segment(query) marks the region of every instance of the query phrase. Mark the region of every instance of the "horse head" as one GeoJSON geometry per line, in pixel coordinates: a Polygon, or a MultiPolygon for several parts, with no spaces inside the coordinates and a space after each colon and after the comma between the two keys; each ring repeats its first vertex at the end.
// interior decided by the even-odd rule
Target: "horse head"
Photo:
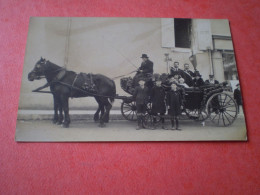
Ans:
{"type": "Polygon", "coordinates": [[[39,80],[40,79],[44,77],[46,66],[47,61],[44,58],[40,57],[42,58],[38,61],[37,62],[34,67],[34,68],[28,75],[28,79],[29,81],[33,81],[35,79],[39,80]]]}

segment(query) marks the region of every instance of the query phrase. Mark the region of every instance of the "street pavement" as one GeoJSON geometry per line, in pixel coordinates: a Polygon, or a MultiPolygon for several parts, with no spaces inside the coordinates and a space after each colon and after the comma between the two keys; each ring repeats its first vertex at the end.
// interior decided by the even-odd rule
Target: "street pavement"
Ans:
{"type": "MultiPolygon", "coordinates": [[[[157,129],[153,130],[147,129],[136,130],[136,122],[134,122],[123,120],[111,120],[104,128],[100,128],[98,124],[89,119],[90,120],[72,120],[69,128],[63,128],[59,125],[52,124],[51,120],[18,120],[17,123],[15,140],[20,142],[73,142],[96,141],[209,141],[213,140],[217,141],[222,140],[234,140],[232,141],[242,140],[246,141],[247,137],[245,121],[243,115],[240,115],[232,125],[227,127],[217,127],[208,120],[205,121],[205,126],[203,126],[201,122],[190,120],[181,120],[180,123],[181,131],[175,130],[169,130],[157,129]]],[[[170,121],[166,120],[166,126],[170,127],[170,121]]]]}

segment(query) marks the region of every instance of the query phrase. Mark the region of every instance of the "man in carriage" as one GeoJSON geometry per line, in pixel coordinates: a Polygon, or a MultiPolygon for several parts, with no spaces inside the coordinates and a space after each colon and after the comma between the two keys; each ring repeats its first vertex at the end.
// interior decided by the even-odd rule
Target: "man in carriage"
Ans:
{"type": "Polygon", "coordinates": [[[208,85],[212,85],[219,84],[219,81],[215,80],[214,76],[215,75],[211,74],[209,75],[209,79],[205,81],[205,84],[208,85]]]}
{"type": "Polygon", "coordinates": [[[137,71],[137,72],[133,79],[133,85],[134,87],[138,85],[138,83],[141,79],[145,81],[146,81],[152,78],[153,72],[153,62],[149,60],[149,56],[148,58],[147,54],[142,54],[141,59],[142,57],[143,63],[142,61],[141,65],[137,71]]]}
{"type": "Polygon", "coordinates": [[[186,84],[191,87],[192,85],[193,87],[193,78],[195,77],[195,73],[190,70],[189,68],[189,64],[187,63],[185,63],[184,66],[183,74],[183,78],[186,84]]]}

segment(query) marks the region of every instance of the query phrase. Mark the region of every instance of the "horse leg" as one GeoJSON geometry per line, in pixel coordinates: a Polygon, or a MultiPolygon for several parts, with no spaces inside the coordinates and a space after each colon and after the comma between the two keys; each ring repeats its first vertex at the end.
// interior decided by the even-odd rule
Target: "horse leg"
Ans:
{"type": "Polygon", "coordinates": [[[94,121],[97,122],[98,122],[100,118],[104,115],[104,107],[101,100],[99,99],[101,98],[96,98],[98,97],[95,98],[98,104],[98,108],[95,114],[94,115],[94,121]],[[101,114],[99,117],[99,113],[101,112],[101,114]]]}
{"type": "Polygon", "coordinates": [[[64,128],[68,128],[70,123],[69,108],[69,101],[68,103],[69,99],[68,96],[64,95],[61,95],[61,98],[62,108],[64,112],[64,120],[62,124],[62,125],[64,128]]]}
{"type": "Polygon", "coordinates": [[[104,126],[104,123],[108,123],[109,119],[109,114],[112,107],[111,103],[109,102],[107,98],[104,98],[102,102],[102,104],[103,104],[105,108],[105,112],[103,116],[101,117],[100,124],[101,125],[103,124],[104,126]]]}
{"type": "Polygon", "coordinates": [[[95,114],[94,113],[94,118],[93,118],[95,122],[98,122],[99,120],[99,114],[101,110],[100,106],[98,106],[98,108],[95,114]]]}
{"type": "Polygon", "coordinates": [[[62,105],[60,101],[59,102],[59,116],[57,124],[59,125],[62,124],[63,120],[63,114],[62,105]]]}
{"type": "Polygon", "coordinates": [[[57,96],[55,95],[53,95],[54,105],[54,111],[53,124],[56,124],[57,123],[59,119],[58,112],[59,105],[57,96]]]}

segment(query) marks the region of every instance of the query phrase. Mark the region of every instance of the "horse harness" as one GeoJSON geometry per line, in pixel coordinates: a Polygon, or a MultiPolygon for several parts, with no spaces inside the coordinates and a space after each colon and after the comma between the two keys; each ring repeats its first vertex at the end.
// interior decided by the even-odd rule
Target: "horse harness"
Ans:
{"type": "Polygon", "coordinates": [[[70,84],[60,81],[65,77],[67,69],[63,68],[62,68],[55,71],[59,71],[52,81],[48,82],[44,85],[32,91],[33,92],[48,93],[52,93],[49,91],[40,91],[43,89],[49,87],[51,84],[55,83],[59,83],[66,86],[71,88],[71,96],[72,94],[72,89],[74,89],[85,93],[90,95],[94,95],[97,92],[96,87],[96,86],[93,81],[93,77],[92,73],[86,74],[87,73],[82,73],[76,74],[71,86],[70,84]]]}

